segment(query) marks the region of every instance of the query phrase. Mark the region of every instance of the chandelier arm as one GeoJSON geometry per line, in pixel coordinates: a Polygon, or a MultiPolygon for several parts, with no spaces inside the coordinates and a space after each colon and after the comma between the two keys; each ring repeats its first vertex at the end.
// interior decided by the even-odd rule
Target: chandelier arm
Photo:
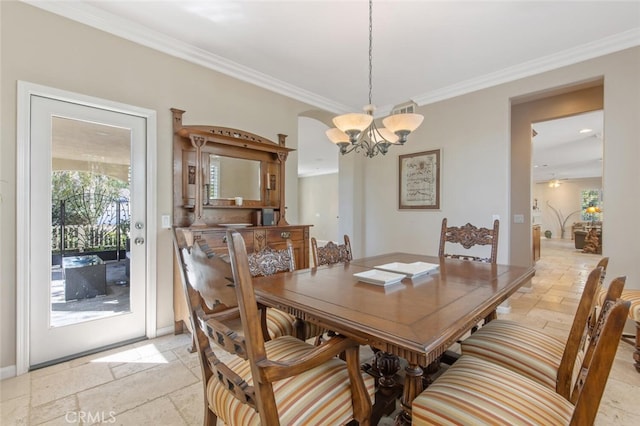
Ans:
{"type": "Polygon", "coordinates": [[[418,114],[397,114],[394,119],[390,120],[390,116],[383,120],[384,127],[378,129],[373,119],[374,108],[372,99],[373,87],[372,69],[373,65],[373,0],[369,0],[369,20],[368,79],[368,96],[369,104],[364,107],[365,114],[352,113],[344,114],[334,118],[334,123],[339,131],[345,135],[337,135],[339,141],[341,136],[349,140],[339,143],[335,141],[336,135],[332,133],[330,140],[340,146],[340,151],[343,155],[353,151],[359,152],[361,148],[370,159],[379,153],[386,154],[391,145],[403,145],[407,139],[407,135],[417,128],[424,118],[418,114]]]}

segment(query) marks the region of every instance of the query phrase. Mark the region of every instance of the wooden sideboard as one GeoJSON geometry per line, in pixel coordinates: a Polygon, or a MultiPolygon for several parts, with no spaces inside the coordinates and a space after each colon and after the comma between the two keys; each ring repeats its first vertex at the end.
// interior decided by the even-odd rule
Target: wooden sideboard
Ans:
{"type": "MultiPolygon", "coordinates": [[[[236,229],[243,237],[248,252],[258,251],[267,246],[276,249],[285,249],[287,240],[291,241],[294,252],[296,269],[305,269],[309,267],[310,260],[309,247],[309,225],[289,225],[285,226],[255,226],[236,229]]],[[[174,263],[174,289],[173,287],[175,333],[178,334],[184,331],[185,327],[190,331],[189,314],[177,266],[174,263]]],[[[197,227],[195,228],[186,228],[192,233],[195,240],[204,239],[211,250],[218,254],[228,254],[226,235],[227,228],[217,227],[197,227]]]]}
{"type": "Polygon", "coordinates": [[[538,260],[540,259],[541,251],[541,226],[539,225],[533,225],[532,231],[533,243],[533,259],[534,263],[538,260]]]}
{"type": "MultiPolygon", "coordinates": [[[[248,252],[258,251],[268,246],[274,249],[285,249],[287,239],[292,242],[297,270],[308,268],[310,260],[309,225],[290,225],[286,219],[285,190],[285,162],[291,149],[285,146],[286,135],[278,134],[278,142],[238,129],[204,125],[183,125],[182,118],[185,111],[173,108],[173,227],[186,228],[192,232],[194,239],[203,238],[216,254],[227,254],[226,230],[232,226],[243,236],[248,252]],[[273,225],[267,226],[266,213],[273,214],[273,225]],[[236,197],[242,197],[242,202],[238,202],[236,197]]],[[[185,326],[189,328],[188,312],[176,259],[174,257],[174,316],[176,333],[182,332],[185,326]]]]}

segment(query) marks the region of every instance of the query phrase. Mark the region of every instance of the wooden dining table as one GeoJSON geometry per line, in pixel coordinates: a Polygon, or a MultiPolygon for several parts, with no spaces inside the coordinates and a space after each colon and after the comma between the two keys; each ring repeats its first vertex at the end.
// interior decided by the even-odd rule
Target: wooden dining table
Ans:
{"type": "Polygon", "coordinates": [[[534,268],[493,264],[407,253],[389,253],[355,260],[349,262],[253,279],[258,304],[283,310],[303,320],[315,323],[325,328],[349,337],[364,345],[369,345],[377,350],[406,359],[407,363],[401,401],[402,411],[395,423],[404,424],[411,422],[411,402],[423,389],[422,379],[424,367],[438,362],[447,349],[484,318],[492,318],[496,308],[534,275],[534,268]],[[375,270],[379,266],[395,262],[407,264],[421,262],[439,265],[432,272],[384,286],[361,281],[355,274],[375,270]]]}

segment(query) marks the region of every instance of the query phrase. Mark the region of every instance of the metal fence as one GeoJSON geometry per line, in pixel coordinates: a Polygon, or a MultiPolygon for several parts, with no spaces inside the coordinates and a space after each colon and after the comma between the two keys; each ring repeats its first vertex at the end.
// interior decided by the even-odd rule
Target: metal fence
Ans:
{"type": "Polygon", "coordinates": [[[84,194],[76,194],[52,206],[51,251],[55,254],[64,255],[71,252],[83,252],[118,251],[126,249],[130,228],[130,217],[129,200],[121,198],[112,198],[106,197],[101,194],[86,193],[84,194]]]}
{"type": "Polygon", "coordinates": [[[63,252],[76,251],[81,252],[86,251],[119,250],[125,247],[128,234],[119,233],[110,226],[72,225],[66,225],[64,226],[53,226],[51,230],[51,246],[52,252],[63,252]]]}

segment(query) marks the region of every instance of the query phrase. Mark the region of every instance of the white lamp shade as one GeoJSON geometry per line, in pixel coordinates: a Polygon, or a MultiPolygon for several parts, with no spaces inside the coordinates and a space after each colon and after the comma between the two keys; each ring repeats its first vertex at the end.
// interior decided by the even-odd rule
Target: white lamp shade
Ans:
{"type": "Polygon", "coordinates": [[[421,114],[394,114],[383,119],[383,125],[392,132],[395,133],[400,131],[404,131],[411,132],[418,128],[422,122],[424,118],[421,114]]]}
{"type": "Polygon", "coordinates": [[[343,142],[349,143],[349,136],[338,128],[330,128],[325,132],[328,138],[332,143],[336,144],[341,143],[345,143],[343,142]]]}
{"type": "Polygon", "coordinates": [[[399,137],[395,134],[385,127],[377,129],[378,134],[374,131],[371,138],[374,143],[385,142],[384,140],[380,140],[380,136],[388,142],[393,144],[397,143],[399,137]]]}
{"type": "Polygon", "coordinates": [[[361,132],[365,129],[372,123],[373,119],[371,115],[360,113],[349,113],[347,114],[341,115],[334,118],[333,121],[334,125],[343,132],[356,131],[361,132]]]}

